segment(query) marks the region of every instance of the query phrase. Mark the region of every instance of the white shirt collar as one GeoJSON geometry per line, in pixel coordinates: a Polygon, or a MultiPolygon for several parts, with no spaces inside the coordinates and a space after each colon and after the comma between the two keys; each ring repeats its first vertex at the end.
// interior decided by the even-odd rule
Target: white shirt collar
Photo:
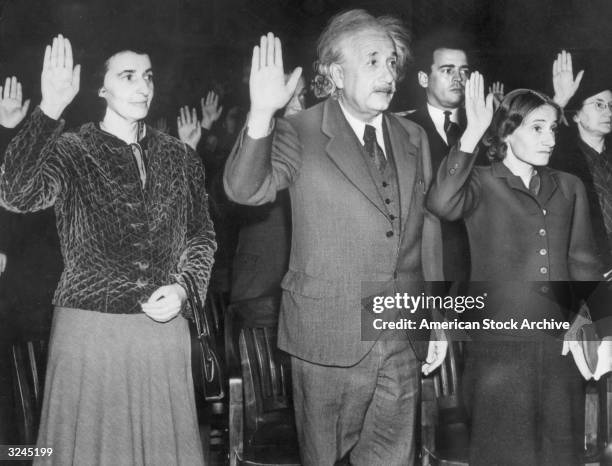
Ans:
{"type": "Polygon", "coordinates": [[[374,127],[376,131],[377,142],[387,158],[382,126],[383,120],[383,114],[381,113],[375,117],[372,121],[366,123],[352,116],[345,108],[340,101],[338,101],[341,109],[347,121],[353,130],[361,144],[364,145],[365,143],[363,138],[366,124],[368,124],[374,127]]]}
{"type": "MultiPolygon", "coordinates": [[[[427,109],[437,131],[444,141],[448,143],[446,136],[446,133],[444,129],[444,123],[445,117],[444,112],[450,110],[445,110],[435,107],[428,103],[427,104],[427,109]]],[[[459,108],[454,108],[456,109],[451,110],[450,120],[455,123],[459,124],[459,119],[458,114],[459,108]]]]}

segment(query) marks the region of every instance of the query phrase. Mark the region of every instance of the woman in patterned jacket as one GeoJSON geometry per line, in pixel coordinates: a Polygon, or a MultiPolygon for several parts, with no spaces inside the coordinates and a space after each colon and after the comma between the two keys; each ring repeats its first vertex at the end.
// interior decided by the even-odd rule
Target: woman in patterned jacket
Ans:
{"type": "Polygon", "coordinates": [[[216,245],[204,187],[204,169],[193,151],[180,141],[143,124],[153,96],[153,75],[148,54],[126,47],[104,57],[104,79],[97,93],[107,104],[102,122],[85,124],[73,132],[63,132],[64,123],[60,116],[79,91],[80,65],[74,66],[70,42],[59,34],[45,50],[41,82],[42,99],[8,147],[0,179],[0,202],[12,211],[30,212],[54,205],[65,267],[54,297],[55,308],[38,445],[53,448],[53,455],[40,461],[64,465],[70,464],[195,465],[204,462],[196,414],[190,360],[190,340],[187,320],[192,312],[186,305],[185,273],[196,276],[201,296],[205,295],[216,245]]]}

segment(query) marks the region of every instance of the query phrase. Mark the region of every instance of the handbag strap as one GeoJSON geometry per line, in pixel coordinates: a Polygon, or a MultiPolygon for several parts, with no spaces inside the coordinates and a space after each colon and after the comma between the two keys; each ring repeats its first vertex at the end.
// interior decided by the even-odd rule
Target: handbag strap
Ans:
{"type": "Polygon", "coordinates": [[[192,311],[198,338],[210,335],[209,330],[203,321],[204,317],[204,309],[196,286],[194,277],[190,271],[185,271],[183,276],[184,276],[188,301],[192,311]]]}

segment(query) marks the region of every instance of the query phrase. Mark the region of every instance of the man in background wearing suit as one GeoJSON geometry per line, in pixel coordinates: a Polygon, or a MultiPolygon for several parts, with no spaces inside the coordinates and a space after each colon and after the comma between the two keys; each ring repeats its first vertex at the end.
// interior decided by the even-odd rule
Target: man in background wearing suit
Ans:
{"type": "MultiPolygon", "coordinates": [[[[407,114],[407,118],[423,127],[429,140],[433,170],[435,174],[443,159],[448,155],[450,148],[456,144],[465,129],[464,86],[469,73],[468,46],[463,37],[453,31],[441,30],[434,33],[424,39],[417,49],[417,57],[416,66],[418,82],[425,92],[425,103],[413,113],[407,114]]],[[[470,272],[469,247],[466,229],[463,220],[453,222],[441,221],[443,245],[443,263],[445,281],[468,281],[470,272]]]]}
{"type": "Polygon", "coordinates": [[[274,113],[289,101],[302,70],[296,69],[286,83],[284,75],[280,40],[270,33],[254,48],[250,82],[251,106],[247,125],[226,165],[224,184],[228,197],[239,203],[256,205],[274,201],[279,190],[289,188],[292,211],[292,240],[289,269],[282,282],[283,293],[279,325],[279,347],[291,354],[294,403],[302,463],[307,466],[333,466],[337,461],[348,458],[353,466],[413,465],[415,424],[420,374],[432,371],[443,361],[448,343],[442,339],[429,341],[426,352],[420,347],[419,336],[402,330],[391,337],[379,330],[374,339],[362,338],[361,317],[372,310],[365,305],[372,296],[389,290],[417,295],[426,290],[425,280],[441,280],[440,234],[438,220],[424,209],[424,198],[432,177],[427,138],[421,128],[405,119],[386,113],[409,52],[402,23],[391,17],[374,17],[363,10],[351,10],[333,17],[319,38],[316,86],[318,96],[327,97],[323,102],[288,118],[273,119],[274,113]],[[381,284],[363,286],[367,281],[381,284]]]}

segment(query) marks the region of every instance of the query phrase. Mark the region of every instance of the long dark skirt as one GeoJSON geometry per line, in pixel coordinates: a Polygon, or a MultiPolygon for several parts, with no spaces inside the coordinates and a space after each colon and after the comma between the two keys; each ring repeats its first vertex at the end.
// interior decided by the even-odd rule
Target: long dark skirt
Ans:
{"type": "Polygon", "coordinates": [[[493,341],[476,341],[468,343],[464,381],[466,400],[472,419],[470,454],[469,466],[567,466],[579,464],[584,442],[584,383],[571,355],[561,356],[562,342],[553,339],[539,342],[493,341]]]}
{"type": "Polygon", "coordinates": [[[42,415],[37,445],[54,448],[52,457],[37,462],[37,464],[78,465],[203,465],[203,457],[196,412],[190,359],[191,355],[188,323],[181,315],[167,323],[158,323],[143,314],[110,314],[74,309],[56,308],[52,327],[42,415]]]}

